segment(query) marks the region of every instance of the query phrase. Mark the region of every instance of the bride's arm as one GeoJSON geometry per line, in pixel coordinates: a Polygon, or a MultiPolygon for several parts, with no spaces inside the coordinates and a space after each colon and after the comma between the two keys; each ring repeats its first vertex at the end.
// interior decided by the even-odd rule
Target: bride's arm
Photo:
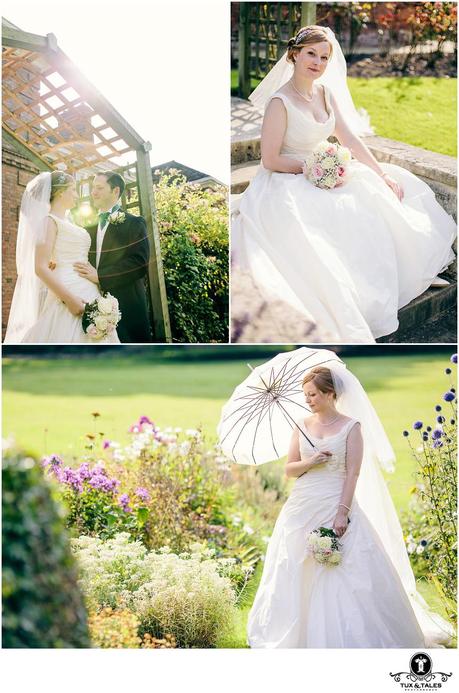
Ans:
{"type": "Polygon", "coordinates": [[[327,451],[322,451],[312,454],[309,458],[301,457],[299,446],[299,433],[297,428],[295,428],[292,434],[288,456],[285,468],[285,473],[288,478],[297,478],[307,472],[313,467],[326,462],[331,453],[327,451]]]}
{"type": "Polygon", "coordinates": [[[37,244],[35,251],[35,272],[45,285],[60,299],[65,303],[70,312],[74,315],[81,315],[84,310],[85,302],[81,299],[70,292],[67,289],[55,276],[49,266],[57,231],[56,222],[50,218],[48,220],[46,237],[43,243],[37,244]]]}
{"type": "Polygon", "coordinates": [[[339,505],[333,526],[334,531],[338,536],[342,536],[347,529],[349,509],[351,506],[355,491],[356,486],[360,471],[363,455],[363,440],[361,432],[360,424],[356,423],[352,428],[348,435],[346,447],[346,477],[344,483],[339,505]]]}
{"type": "Polygon", "coordinates": [[[386,174],[368,148],[360,138],[352,132],[345,121],[339,109],[336,99],[330,93],[331,102],[335,117],[335,129],[334,134],[342,145],[348,148],[356,159],[370,168],[378,174],[401,200],[403,197],[403,190],[396,181],[386,174]]]}
{"type": "Polygon", "coordinates": [[[287,126],[287,115],[285,107],[281,99],[277,98],[272,98],[267,108],[264,116],[261,134],[261,153],[263,166],[267,169],[276,172],[294,173],[295,174],[302,173],[304,162],[280,154],[283,140],[287,126]]]}

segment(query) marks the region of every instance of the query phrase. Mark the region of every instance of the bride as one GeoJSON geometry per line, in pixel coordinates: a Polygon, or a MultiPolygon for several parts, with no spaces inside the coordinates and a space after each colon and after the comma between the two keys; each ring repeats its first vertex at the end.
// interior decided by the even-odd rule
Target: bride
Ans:
{"type": "MultiPolygon", "coordinates": [[[[73,266],[77,262],[87,262],[90,245],[90,236],[85,229],[72,223],[66,215],[75,204],[77,198],[75,182],[72,176],[62,172],[42,172],[29,182],[22,198],[16,250],[17,279],[4,343],[86,343],[93,342],[82,328],[82,316],[86,303],[93,301],[101,296],[96,284],[78,275],[73,266]]],[[[115,331],[111,336],[96,343],[120,343],[115,331]]]]}
{"type": "Polygon", "coordinates": [[[379,463],[388,463],[394,455],[378,418],[358,380],[338,361],[328,367],[316,366],[308,370],[303,379],[303,392],[311,415],[299,419],[292,435],[286,468],[287,477],[296,478],[293,489],[277,520],[267,549],[262,577],[248,620],[248,640],[251,648],[414,648],[438,646],[451,641],[451,628],[442,618],[431,612],[417,591],[396,512],[379,468],[379,463]],[[320,565],[307,551],[307,535],[320,527],[333,528],[340,541],[342,560],[338,566],[320,565]],[[351,411],[359,417],[348,416],[351,411]]]}
{"type": "Polygon", "coordinates": [[[319,327],[324,342],[367,343],[398,330],[398,310],[430,287],[449,283],[436,276],[454,261],[452,246],[456,231],[454,221],[437,202],[428,185],[406,170],[395,165],[378,163],[358,135],[371,133],[371,129],[354,107],[346,82],[346,67],[342,51],[331,30],[320,26],[303,27],[289,42],[288,51],[249,97],[257,107],[265,107],[261,138],[262,165],[251,184],[235,206],[232,228],[233,263],[237,273],[250,276],[267,303],[279,300],[319,327]],[[302,174],[305,158],[333,134],[352,154],[347,182],[330,190],[319,189],[302,174]]]}

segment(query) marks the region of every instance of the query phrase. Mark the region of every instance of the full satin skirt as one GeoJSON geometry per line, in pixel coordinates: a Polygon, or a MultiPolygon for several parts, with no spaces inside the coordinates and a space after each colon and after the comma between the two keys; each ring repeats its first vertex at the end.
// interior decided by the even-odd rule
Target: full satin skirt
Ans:
{"type": "Polygon", "coordinates": [[[344,185],[329,191],[317,188],[301,175],[270,172],[262,167],[239,202],[232,226],[232,247],[235,264],[249,273],[268,301],[282,293],[282,299],[318,325],[324,341],[369,342],[395,331],[398,326],[397,311],[426,290],[434,278],[455,259],[451,246],[456,235],[456,224],[438,203],[428,185],[403,168],[389,164],[382,164],[383,169],[403,187],[405,194],[402,203],[377,174],[358,161],[352,161],[349,167],[349,181],[344,185]]]}
{"type": "Polygon", "coordinates": [[[251,648],[415,648],[425,646],[425,640],[408,597],[397,573],[370,522],[354,500],[348,528],[341,540],[342,563],[337,566],[326,566],[317,563],[306,551],[306,538],[308,533],[322,526],[332,527],[342,490],[343,476],[322,470],[315,470],[298,479],[278,518],[267,550],[262,578],[248,621],[248,641],[251,648]]]}

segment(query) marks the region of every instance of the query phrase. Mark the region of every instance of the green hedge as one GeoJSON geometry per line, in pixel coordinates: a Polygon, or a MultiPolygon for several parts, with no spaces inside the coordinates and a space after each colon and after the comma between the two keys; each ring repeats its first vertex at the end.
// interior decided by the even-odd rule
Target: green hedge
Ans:
{"type": "Polygon", "coordinates": [[[38,463],[33,459],[17,451],[6,451],[3,462],[2,503],[3,543],[3,578],[2,587],[3,609],[3,622],[2,631],[4,648],[73,648],[90,646],[84,602],[77,584],[75,568],[63,522],[62,511],[53,499],[51,490],[38,463]]]}

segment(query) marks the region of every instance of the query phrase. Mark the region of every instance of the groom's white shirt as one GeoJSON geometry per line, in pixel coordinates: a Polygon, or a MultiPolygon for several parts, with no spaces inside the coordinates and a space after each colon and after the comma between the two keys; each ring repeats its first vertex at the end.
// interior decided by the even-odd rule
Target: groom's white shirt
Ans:
{"type": "MultiPolygon", "coordinates": [[[[103,227],[101,227],[99,219],[96,240],[96,269],[98,268],[99,264],[102,246],[104,238],[107,228],[109,224],[109,217],[103,227]]],[[[119,205],[119,202],[116,202],[109,211],[109,214],[112,214],[114,209],[119,205]]]]}

